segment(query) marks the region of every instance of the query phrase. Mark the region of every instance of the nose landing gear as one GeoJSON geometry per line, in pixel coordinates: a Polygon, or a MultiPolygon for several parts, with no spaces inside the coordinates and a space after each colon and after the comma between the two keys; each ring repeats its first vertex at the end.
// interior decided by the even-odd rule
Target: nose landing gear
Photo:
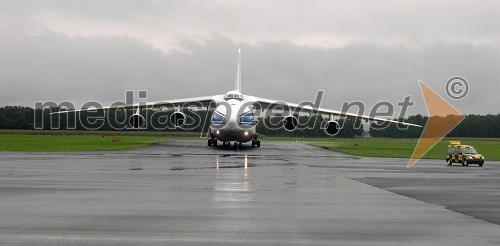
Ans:
{"type": "Polygon", "coordinates": [[[260,147],[260,141],[256,139],[254,140],[252,140],[252,147],[260,147]]]}
{"type": "Polygon", "coordinates": [[[213,138],[215,139],[208,139],[208,146],[217,146],[217,139],[213,138]]]}

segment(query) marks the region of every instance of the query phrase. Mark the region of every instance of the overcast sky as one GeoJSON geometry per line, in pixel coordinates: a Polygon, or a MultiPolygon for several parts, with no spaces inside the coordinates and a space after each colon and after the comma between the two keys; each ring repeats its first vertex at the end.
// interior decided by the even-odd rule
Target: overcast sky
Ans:
{"type": "Polygon", "coordinates": [[[96,100],[105,104],[124,99],[124,90],[148,90],[151,101],[220,94],[234,88],[236,52],[238,48],[242,48],[242,92],[252,95],[295,102],[314,99],[317,90],[325,90],[322,107],[340,109],[343,101],[364,101],[368,108],[380,100],[396,103],[410,94],[416,106],[408,112],[427,114],[418,83],[420,78],[464,113],[499,113],[500,69],[500,1],[494,1],[215,1],[119,1],[8,1],[0,0],[0,105],[18,105],[33,106],[35,101],[72,101],[78,106],[89,100],[96,100]],[[463,76],[471,86],[469,93],[463,100],[455,101],[445,95],[445,81],[454,76],[463,76]]]}

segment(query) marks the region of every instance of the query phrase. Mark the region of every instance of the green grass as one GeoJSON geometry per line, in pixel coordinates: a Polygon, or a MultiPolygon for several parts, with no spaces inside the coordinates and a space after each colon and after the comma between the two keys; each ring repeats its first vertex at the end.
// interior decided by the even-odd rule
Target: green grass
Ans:
{"type": "Polygon", "coordinates": [[[201,133],[197,132],[186,132],[182,131],[174,132],[150,131],[137,130],[131,131],[94,131],[86,130],[88,131],[70,130],[18,130],[0,129],[0,136],[3,135],[48,135],[59,136],[63,135],[74,136],[96,136],[102,135],[109,136],[144,136],[165,137],[188,138],[199,138],[201,133]]]}
{"type": "MultiPolygon", "coordinates": [[[[192,132],[160,132],[138,131],[66,131],[52,130],[48,131],[28,130],[0,130],[0,151],[99,151],[135,149],[172,139],[200,139],[200,133],[192,132]],[[117,141],[111,141],[114,137],[117,141]]],[[[295,141],[307,143],[316,146],[353,155],[362,156],[406,158],[410,158],[417,143],[418,139],[354,139],[324,138],[318,139],[286,137],[269,137],[261,136],[260,141],[295,141]]],[[[500,139],[459,139],[464,144],[472,145],[489,160],[500,160],[500,139]]],[[[444,159],[449,138],[438,143],[423,158],[438,159],[444,159]]]]}
{"type": "MultiPolygon", "coordinates": [[[[310,141],[310,144],[316,146],[331,150],[358,156],[389,157],[406,158],[410,158],[419,139],[335,139],[330,139],[332,140],[310,141]]],[[[476,148],[477,151],[484,155],[487,160],[500,160],[500,139],[472,139],[459,139],[464,144],[471,145],[476,148]]],[[[430,159],[445,159],[445,155],[449,141],[449,139],[444,139],[434,146],[423,158],[430,159]]]]}
{"type": "Polygon", "coordinates": [[[77,136],[35,135],[0,135],[0,151],[101,151],[134,149],[144,147],[159,142],[167,141],[169,138],[155,137],[141,137],[129,136],[117,137],[109,136],[103,137],[97,136],[77,136]],[[118,141],[113,141],[114,138],[118,141]]]}
{"type": "Polygon", "coordinates": [[[52,130],[48,131],[30,130],[0,130],[0,151],[29,151],[38,152],[45,151],[49,152],[60,151],[98,151],[125,150],[141,148],[155,143],[167,141],[170,139],[200,139],[200,133],[180,132],[167,132],[125,131],[121,132],[93,131],[58,131],[52,130]]]}

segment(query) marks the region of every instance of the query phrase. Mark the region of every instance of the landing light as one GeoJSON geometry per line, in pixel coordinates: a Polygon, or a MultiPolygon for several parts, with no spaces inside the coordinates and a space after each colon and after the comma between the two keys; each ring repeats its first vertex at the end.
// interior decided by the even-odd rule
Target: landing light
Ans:
{"type": "Polygon", "coordinates": [[[245,131],[244,134],[246,136],[249,134],[248,131],[245,131]]]}
{"type": "Polygon", "coordinates": [[[219,135],[220,131],[218,130],[217,129],[216,134],[219,135]]]}

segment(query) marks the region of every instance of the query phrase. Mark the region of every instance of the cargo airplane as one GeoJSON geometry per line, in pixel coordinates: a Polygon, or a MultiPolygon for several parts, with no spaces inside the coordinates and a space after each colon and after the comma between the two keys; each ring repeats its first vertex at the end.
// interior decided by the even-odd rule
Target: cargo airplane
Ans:
{"type": "Polygon", "coordinates": [[[234,89],[224,94],[220,95],[209,96],[171,100],[141,104],[134,104],[105,107],[97,109],[86,109],[55,112],[54,114],[95,110],[103,110],[115,108],[121,108],[136,109],[135,113],[129,118],[128,122],[131,128],[138,129],[143,127],[145,123],[145,118],[140,113],[141,107],[146,108],[172,106],[177,109],[170,115],[169,120],[176,127],[180,127],[184,126],[186,120],[186,116],[180,109],[191,103],[200,106],[208,108],[211,113],[208,146],[218,146],[219,140],[224,148],[229,148],[233,142],[233,148],[240,148],[242,143],[251,142],[252,147],[260,147],[260,141],[256,129],[257,120],[254,112],[258,109],[282,108],[284,112],[288,111],[288,115],[283,117],[282,126],[286,131],[294,131],[298,125],[298,121],[296,117],[292,112],[329,115],[330,119],[324,124],[326,134],[330,136],[336,135],[340,130],[340,125],[338,121],[334,120],[333,116],[346,117],[355,117],[378,122],[388,122],[411,126],[422,127],[419,125],[387,119],[386,119],[315,107],[263,98],[242,94],[241,89],[241,51],[238,49],[237,60],[237,69],[234,89]]]}

